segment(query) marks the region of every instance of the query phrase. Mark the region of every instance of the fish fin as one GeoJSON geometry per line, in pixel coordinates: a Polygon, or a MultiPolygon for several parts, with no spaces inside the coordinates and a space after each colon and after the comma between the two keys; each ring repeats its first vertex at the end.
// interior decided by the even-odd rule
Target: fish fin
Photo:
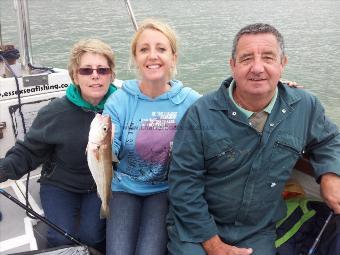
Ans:
{"type": "Polygon", "coordinates": [[[100,157],[99,152],[99,150],[95,150],[95,153],[94,151],[96,159],[99,161],[99,155],[100,157]]]}
{"type": "Polygon", "coordinates": [[[115,153],[113,151],[112,154],[112,162],[117,163],[119,163],[119,161],[115,153]]]}

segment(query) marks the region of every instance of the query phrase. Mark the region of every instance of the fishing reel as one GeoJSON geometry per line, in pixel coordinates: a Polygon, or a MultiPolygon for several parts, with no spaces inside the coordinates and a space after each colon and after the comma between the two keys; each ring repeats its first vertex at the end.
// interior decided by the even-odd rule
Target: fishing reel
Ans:
{"type": "Polygon", "coordinates": [[[7,78],[7,77],[11,77],[13,76],[11,72],[8,70],[7,70],[9,65],[10,66],[12,67],[16,65],[17,61],[20,57],[20,55],[19,50],[14,47],[14,45],[0,45],[0,77],[7,78]]]}

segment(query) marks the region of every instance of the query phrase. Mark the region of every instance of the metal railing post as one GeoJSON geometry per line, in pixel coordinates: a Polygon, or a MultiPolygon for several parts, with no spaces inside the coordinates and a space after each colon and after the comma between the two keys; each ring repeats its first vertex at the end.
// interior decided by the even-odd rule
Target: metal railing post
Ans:
{"type": "Polygon", "coordinates": [[[17,21],[19,37],[19,41],[20,45],[19,46],[20,50],[22,67],[24,71],[24,73],[30,73],[30,69],[29,64],[33,64],[32,54],[31,41],[30,26],[29,22],[28,5],[27,0],[14,0],[14,4],[17,11],[17,21]]]}
{"type": "Polygon", "coordinates": [[[129,0],[124,0],[125,3],[127,8],[132,22],[135,29],[136,31],[138,28],[138,27],[133,11],[129,0]]]}

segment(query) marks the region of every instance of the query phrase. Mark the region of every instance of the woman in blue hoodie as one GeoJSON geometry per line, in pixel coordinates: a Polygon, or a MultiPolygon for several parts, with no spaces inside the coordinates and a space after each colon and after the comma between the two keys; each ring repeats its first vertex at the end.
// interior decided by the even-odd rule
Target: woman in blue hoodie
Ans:
{"type": "Polygon", "coordinates": [[[167,24],[154,20],[145,20],[134,35],[131,45],[131,54],[139,76],[139,80],[128,80],[123,83],[122,89],[111,95],[104,106],[104,114],[109,114],[115,127],[113,149],[118,156],[120,162],[116,170],[112,183],[112,198],[110,202],[110,217],[107,223],[107,254],[132,255],[159,255],[166,254],[167,235],[165,220],[168,208],[167,194],[168,188],[167,172],[172,143],[176,129],[178,123],[187,109],[200,95],[192,89],[183,87],[181,82],[172,78],[176,71],[177,53],[177,41],[175,33],[167,24]]]}

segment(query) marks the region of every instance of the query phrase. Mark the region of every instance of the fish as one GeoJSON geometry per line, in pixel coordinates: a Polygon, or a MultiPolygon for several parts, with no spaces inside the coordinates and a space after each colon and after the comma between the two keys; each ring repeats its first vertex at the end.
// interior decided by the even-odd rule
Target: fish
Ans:
{"type": "Polygon", "coordinates": [[[102,115],[97,113],[91,123],[90,128],[87,147],[86,151],[87,155],[87,160],[89,168],[97,187],[97,191],[98,195],[102,202],[100,210],[100,219],[108,218],[110,214],[109,207],[109,203],[112,193],[111,188],[111,184],[113,176],[113,167],[112,162],[115,157],[112,153],[112,143],[114,131],[114,125],[112,125],[110,117],[106,115],[102,115]]]}

